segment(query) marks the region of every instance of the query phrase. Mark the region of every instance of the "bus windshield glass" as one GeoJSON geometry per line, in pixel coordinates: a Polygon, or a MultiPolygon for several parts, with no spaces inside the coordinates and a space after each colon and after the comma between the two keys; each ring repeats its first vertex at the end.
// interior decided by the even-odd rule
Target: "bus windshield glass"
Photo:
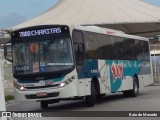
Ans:
{"type": "Polygon", "coordinates": [[[74,65],[73,58],[71,43],[71,39],[69,38],[54,38],[56,39],[36,40],[27,42],[27,41],[13,44],[13,70],[14,74],[21,75],[27,74],[42,73],[58,72],[66,70],[73,68],[74,65]]]}

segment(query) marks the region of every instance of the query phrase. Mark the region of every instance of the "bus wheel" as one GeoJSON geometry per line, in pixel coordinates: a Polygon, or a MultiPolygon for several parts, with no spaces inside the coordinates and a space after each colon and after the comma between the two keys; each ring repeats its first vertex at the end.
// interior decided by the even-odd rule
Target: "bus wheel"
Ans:
{"type": "Polygon", "coordinates": [[[133,80],[133,88],[130,92],[131,97],[134,97],[138,96],[139,92],[139,90],[138,81],[136,77],[134,77],[133,80]]]}
{"type": "Polygon", "coordinates": [[[47,109],[48,107],[48,102],[46,101],[41,101],[40,104],[42,109],[47,109]]]}
{"type": "Polygon", "coordinates": [[[88,107],[93,107],[95,103],[96,93],[95,95],[96,90],[95,89],[95,85],[93,81],[91,84],[91,95],[85,97],[86,102],[88,107]]]}

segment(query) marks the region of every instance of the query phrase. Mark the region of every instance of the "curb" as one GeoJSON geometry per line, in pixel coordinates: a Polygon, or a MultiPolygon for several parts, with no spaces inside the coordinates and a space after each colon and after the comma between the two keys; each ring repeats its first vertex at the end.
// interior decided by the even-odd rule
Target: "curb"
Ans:
{"type": "Polygon", "coordinates": [[[148,85],[151,86],[160,86],[160,84],[151,84],[153,85],[148,85]]]}
{"type": "Polygon", "coordinates": [[[5,103],[7,105],[17,102],[14,100],[12,100],[5,103]]]}
{"type": "Polygon", "coordinates": [[[8,117],[7,120],[14,120],[12,118],[8,117]]]}

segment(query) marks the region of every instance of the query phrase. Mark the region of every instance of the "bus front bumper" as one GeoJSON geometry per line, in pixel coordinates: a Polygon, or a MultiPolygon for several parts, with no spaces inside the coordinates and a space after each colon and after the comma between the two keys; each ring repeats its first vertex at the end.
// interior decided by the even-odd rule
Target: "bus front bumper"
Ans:
{"type": "Polygon", "coordinates": [[[16,88],[15,89],[15,97],[16,101],[36,101],[51,100],[58,99],[73,98],[77,96],[78,94],[78,92],[77,87],[75,82],[73,82],[68,85],[62,88],[54,88],[42,89],[38,89],[31,91],[32,90],[21,91],[16,88]]]}

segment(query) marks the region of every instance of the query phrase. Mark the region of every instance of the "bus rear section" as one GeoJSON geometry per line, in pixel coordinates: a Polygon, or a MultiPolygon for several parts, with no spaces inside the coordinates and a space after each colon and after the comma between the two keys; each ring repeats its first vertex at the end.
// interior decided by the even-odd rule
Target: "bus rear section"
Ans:
{"type": "Polygon", "coordinates": [[[152,68],[150,57],[150,51],[148,39],[144,37],[135,36],[126,34],[120,31],[111,30],[111,29],[102,28],[94,26],[76,26],[73,30],[72,34],[75,57],[76,62],[77,74],[79,82],[79,86],[81,86],[81,88],[86,90],[86,92],[82,91],[81,95],[86,95],[86,101],[88,102],[89,106],[93,106],[95,102],[95,97],[101,97],[104,95],[108,95],[119,92],[123,92],[124,96],[129,96],[136,97],[139,93],[139,89],[144,87],[153,83],[152,68]]]}

